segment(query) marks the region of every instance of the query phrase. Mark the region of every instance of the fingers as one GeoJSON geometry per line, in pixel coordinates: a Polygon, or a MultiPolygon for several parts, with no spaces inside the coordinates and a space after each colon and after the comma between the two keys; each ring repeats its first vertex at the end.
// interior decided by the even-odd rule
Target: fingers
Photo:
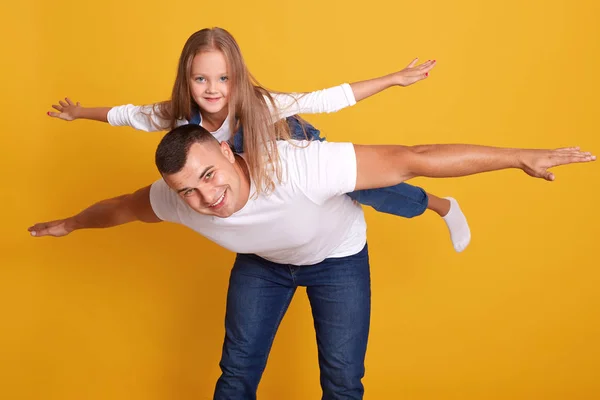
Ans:
{"type": "Polygon", "coordinates": [[[81,107],[80,102],[75,103],[69,98],[65,96],[64,101],[59,99],[59,104],[53,104],[52,107],[59,112],[47,112],[48,116],[62,119],[68,121],[75,119],[71,116],[75,111],[75,107],[81,107]]]}
{"type": "Polygon", "coordinates": [[[575,157],[588,158],[593,157],[591,158],[595,159],[595,156],[590,152],[582,151],[577,147],[573,147],[571,148],[566,148],[558,149],[553,151],[553,155],[560,157],[575,157]]]}
{"type": "Polygon", "coordinates": [[[586,152],[579,150],[579,147],[567,147],[554,150],[546,151],[541,150],[537,151],[539,158],[531,164],[533,166],[528,174],[537,177],[542,178],[548,181],[555,181],[555,175],[547,169],[559,166],[577,163],[584,163],[596,161],[596,156],[590,152],[586,152]]]}
{"type": "Polygon", "coordinates": [[[52,107],[57,110],[61,112],[63,112],[65,107],[66,108],[72,106],[80,106],[80,104],[78,101],[76,104],[71,101],[68,97],[65,97],[65,101],[59,100],[59,105],[53,104],[52,107]]]}
{"type": "Polygon", "coordinates": [[[558,151],[554,151],[554,154],[558,156],[571,156],[569,155],[576,156],[592,156],[592,153],[579,150],[556,150],[558,151]]]}
{"type": "Polygon", "coordinates": [[[437,61],[435,60],[429,60],[417,66],[416,68],[429,68],[431,66],[435,65],[437,61]]]}
{"type": "Polygon", "coordinates": [[[559,157],[557,160],[559,162],[555,165],[563,165],[575,163],[591,162],[596,160],[596,156],[590,155],[580,154],[576,154],[578,155],[571,155],[559,157]]]}
{"type": "Polygon", "coordinates": [[[436,60],[431,60],[419,66],[418,68],[421,72],[422,73],[427,73],[432,70],[435,66],[436,64],[436,60]]]}
{"type": "Polygon", "coordinates": [[[557,151],[552,155],[550,157],[550,164],[548,168],[576,163],[583,163],[592,162],[596,160],[596,156],[588,152],[572,151],[557,151]]]}
{"type": "Polygon", "coordinates": [[[555,177],[553,173],[548,171],[544,171],[543,175],[542,173],[542,178],[548,181],[554,181],[555,179],[555,177]]]}
{"type": "Polygon", "coordinates": [[[555,149],[555,151],[565,152],[568,151],[579,151],[580,149],[579,145],[574,147],[567,147],[555,149]]]}
{"type": "Polygon", "coordinates": [[[51,117],[58,118],[60,118],[64,108],[59,105],[53,104],[51,107],[60,112],[53,112],[51,111],[47,112],[47,115],[51,117]]]}
{"type": "Polygon", "coordinates": [[[429,76],[429,72],[436,64],[436,60],[430,60],[420,65],[415,66],[418,60],[419,59],[414,59],[405,69],[399,71],[394,74],[396,80],[395,84],[401,86],[408,86],[413,84],[421,80],[425,79],[429,76]]]}
{"type": "Polygon", "coordinates": [[[62,224],[65,220],[58,220],[52,221],[42,223],[38,223],[28,228],[28,230],[32,236],[39,237],[48,235],[52,235],[51,229],[56,226],[62,224]]]}
{"type": "MultiPolygon", "coordinates": [[[[551,164],[549,168],[565,165],[577,163],[583,163],[595,161],[597,157],[588,153],[575,153],[573,154],[559,155],[551,157],[551,164]]],[[[541,177],[549,181],[554,181],[555,179],[554,174],[546,170],[545,170],[541,177]]]]}
{"type": "Polygon", "coordinates": [[[560,156],[569,155],[576,155],[589,156],[593,153],[585,151],[582,151],[579,146],[575,146],[573,147],[569,147],[559,148],[554,150],[550,150],[551,154],[554,155],[560,156]]]}
{"type": "Polygon", "coordinates": [[[402,72],[407,76],[418,76],[420,75],[425,76],[434,68],[436,64],[436,60],[430,60],[422,64],[412,68],[408,67],[403,71],[402,72]]]}
{"type": "Polygon", "coordinates": [[[80,107],[80,102],[74,103],[69,97],[65,97],[64,101],[59,99],[59,104],[53,104],[52,107],[59,112],[54,112],[50,111],[46,114],[51,117],[58,118],[68,121],[74,119],[70,117],[71,110],[72,111],[71,107],[80,107]]]}
{"type": "Polygon", "coordinates": [[[35,237],[44,236],[48,234],[48,232],[47,223],[38,223],[33,226],[28,228],[29,233],[30,232],[31,236],[37,236],[35,237]]]}
{"type": "Polygon", "coordinates": [[[413,68],[416,64],[418,62],[418,58],[416,58],[405,68],[413,68]]]}

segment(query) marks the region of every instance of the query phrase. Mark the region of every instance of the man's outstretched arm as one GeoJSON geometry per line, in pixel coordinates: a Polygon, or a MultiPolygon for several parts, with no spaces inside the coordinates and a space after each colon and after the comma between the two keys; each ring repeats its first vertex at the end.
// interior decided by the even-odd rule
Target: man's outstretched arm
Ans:
{"type": "Polygon", "coordinates": [[[472,145],[454,144],[449,145],[395,146],[354,145],[357,161],[357,182],[355,190],[385,187],[394,185],[418,176],[431,177],[457,177],[504,169],[515,168],[522,170],[532,177],[542,178],[550,181],[554,180],[554,176],[548,169],[554,167],[573,163],[593,161],[597,158],[590,153],[581,151],[578,147],[572,147],[552,150],[514,149],[472,145]]]}
{"type": "Polygon", "coordinates": [[[151,223],[162,221],[156,216],[151,206],[149,194],[150,190],[150,185],[133,193],[101,201],[91,206],[74,216],[65,219],[46,222],[42,223],[38,223],[28,229],[32,236],[54,236],[58,237],[66,235],[77,229],[106,228],[112,227],[136,221],[151,223]]]}

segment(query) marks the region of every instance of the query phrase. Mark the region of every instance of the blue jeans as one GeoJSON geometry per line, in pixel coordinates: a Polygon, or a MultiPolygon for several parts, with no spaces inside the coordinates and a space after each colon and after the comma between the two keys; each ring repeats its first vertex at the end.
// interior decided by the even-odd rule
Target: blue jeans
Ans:
{"type": "MultiPolygon", "coordinates": [[[[377,211],[407,218],[410,218],[421,215],[427,208],[429,199],[425,191],[421,188],[404,183],[397,184],[399,185],[376,189],[360,190],[347,194],[353,199],[361,204],[371,206],[377,211]]],[[[287,120],[292,138],[298,140],[325,140],[319,136],[321,132],[303,119],[301,123],[297,116],[287,117],[287,120]]],[[[234,135],[232,144],[235,152],[243,153],[243,133],[241,129],[234,135]]]]}
{"type": "Polygon", "coordinates": [[[238,254],[230,276],[225,323],[226,332],[220,364],[222,374],[217,382],[214,396],[214,400],[247,400],[256,399],[256,393],[276,332],[298,286],[305,286],[312,310],[317,341],[321,384],[324,400],[343,399],[363,399],[364,389],[361,380],[365,372],[364,364],[370,321],[370,272],[368,250],[367,245],[360,252],[352,256],[337,258],[330,258],[312,266],[298,266],[273,263],[255,255],[238,254]]]}

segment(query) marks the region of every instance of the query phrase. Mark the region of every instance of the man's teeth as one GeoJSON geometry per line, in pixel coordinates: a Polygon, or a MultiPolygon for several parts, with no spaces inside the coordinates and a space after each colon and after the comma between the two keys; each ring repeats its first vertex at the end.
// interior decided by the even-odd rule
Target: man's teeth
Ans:
{"type": "Polygon", "coordinates": [[[225,192],[223,192],[222,196],[214,203],[210,205],[210,207],[214,207],[218,205],[223,201],[225,194],[225,192]]]}

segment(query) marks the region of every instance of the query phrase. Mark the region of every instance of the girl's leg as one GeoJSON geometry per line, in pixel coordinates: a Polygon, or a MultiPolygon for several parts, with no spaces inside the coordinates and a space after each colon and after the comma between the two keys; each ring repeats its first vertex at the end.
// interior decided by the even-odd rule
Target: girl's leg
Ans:
{"type": "Polygon", "coordinates": [[[450,210],[451,202],[447,199],[438,197],[427,192],[427,196],[429,200],[427,208],[428,209],[433,211],[441,217],[446,216],[450,210]]]}
{"type": "Polygon", "coordinates": [[[455,199],[450,197],[440,198],[434,195],[428,193],[429,202],[427,208],[437,213],[445,222],[450,232],[451,240],[456,251],[461,252],[467,247],[470,242],[471,236],[469,225],[458,203],[455,199]]]}
{"type": "MultiPolygon", "coordinates": [[[[427,209],[434,211],[444,220],[449,230],[452,243],[455,250],[461,253],[468,245],[471,238],[470,230],[467,221],[456,200],[452,198],[442,198],[426,193],[423,189],[405,183],[385,188],[357,191],[347,195],[360,204],[372,206],[377,211],[407,218],[411,218],[420,215],[427,209]]],[[[320,131],[307,122],[294,116],[286,118],[290,128],[290,132],[293,139],[302,140],[324,140],[320,135],[320,131]]]]}

